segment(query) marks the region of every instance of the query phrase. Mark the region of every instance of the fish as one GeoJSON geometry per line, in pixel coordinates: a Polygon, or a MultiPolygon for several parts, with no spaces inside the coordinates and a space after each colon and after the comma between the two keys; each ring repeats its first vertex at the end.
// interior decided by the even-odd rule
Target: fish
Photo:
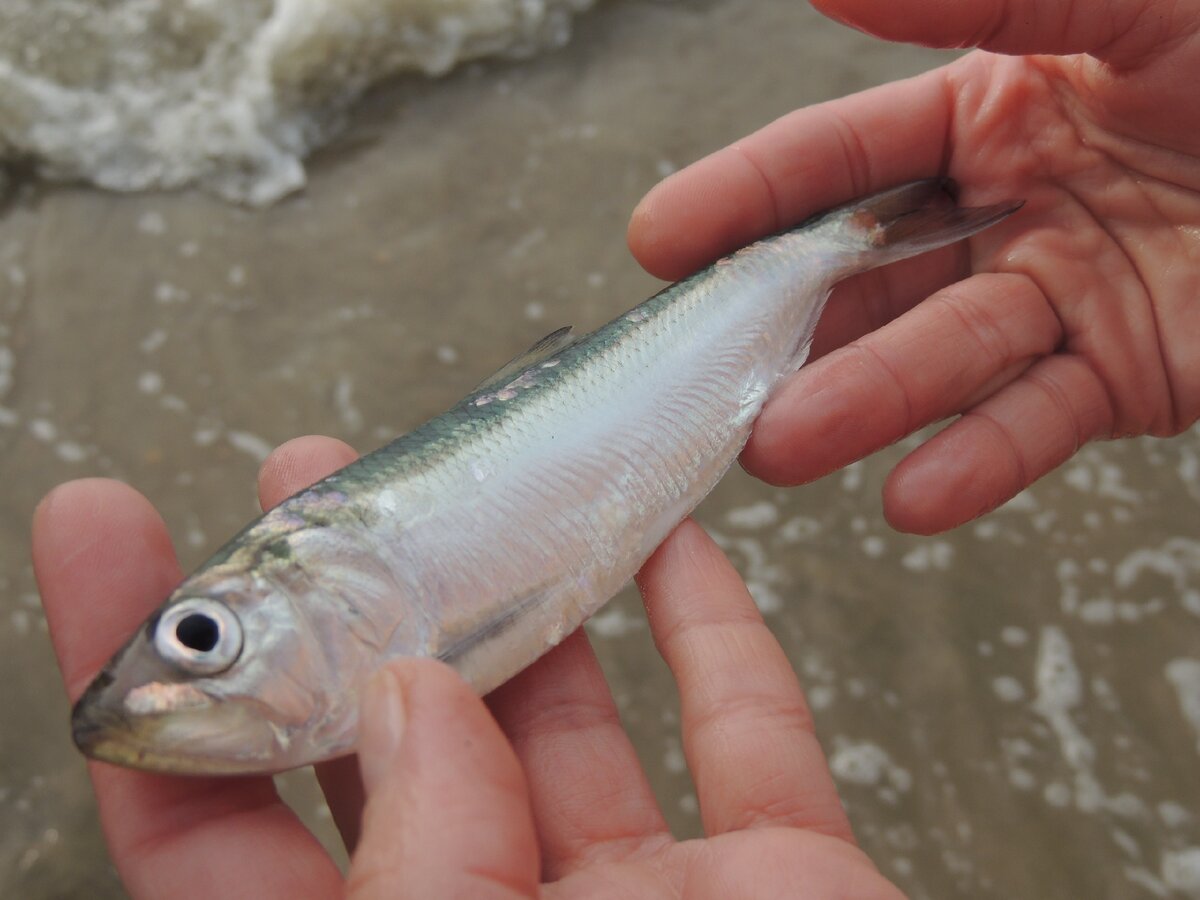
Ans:
{"type": "Polygon", "coordinates": [[[804,363],[830,289],[845,277],[964,239],[1014,213],[1020,201],[959,208],[950,181],[929,178],[844,205],[731,253],[582,337],[560,328],[513,361],[451,409],[289,498],[244,528],[175,589],[94,679],[71,711],[76,746],[91,758],[145,770],[186,775],[274,773],[355,752],[359,696],[369,677],[388,659],[431,656],[449,664],[481,695],[499,686],[568,636],[623,587],[679,522],[712,490],[738,456],[772,390],[804,363]]]}

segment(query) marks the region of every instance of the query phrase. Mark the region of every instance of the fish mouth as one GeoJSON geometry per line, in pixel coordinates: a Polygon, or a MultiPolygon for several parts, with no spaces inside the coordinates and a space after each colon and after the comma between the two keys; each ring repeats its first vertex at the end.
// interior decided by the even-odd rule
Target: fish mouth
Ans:
{"type": "Polygon", "coordinates": [[[73,741],[80,751],[89,758],[105,762],[152,771],[173,771],[171,760],[154,751],[139,737],[137,723],[102,704],[94,702],[86,693],[74,706],[71,717],[71,728],[73,741]]]}
{"type": "Polygon", "coordinates": [[[117,735],[128,731],[129,722],[105,702],[105,695],[115,679],[107,669],[100,672],[73,706],[71,714],[72,739],[79,750],[90,758],[113,762],[118,761],[110,758],[111,735],[117,735]]]}
{"type": "Polygon", "coordinates": [[[155,722],[154,718],[170,718],[170,713],[160,717],[126,717],[101,707],[79,703],[72,709],[71,724],[73,741],[82,753],[91,759],[149,772],[177,775],[248,774],[262,772],[262,767],[245,760],[226,759],[170,750],[159,738],[164,723],[155,722]]]}
{"type": "Polygon", "coordinates": [[[91,759],[154,773],[189,776],[262,774],[277,771],[274,740],[267,722],[246,716],[243,710],[218,706],[143,714],[129,714],[104,694],[103,685],[96,684],[74,706],[71,716],[72,739],[82,753],[91,759]]]}

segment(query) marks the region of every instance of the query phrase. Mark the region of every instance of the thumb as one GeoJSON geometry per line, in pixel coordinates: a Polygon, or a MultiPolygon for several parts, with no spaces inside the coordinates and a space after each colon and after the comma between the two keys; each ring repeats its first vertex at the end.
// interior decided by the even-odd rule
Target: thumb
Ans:
{"type": "Polygon", "coordinates": [[[460,677],[444,664],[429,660],[406,660],[385,666],[369,683],[361,703],[359,759],[366,795],[361,841],[351,862],[346,893],[349,898],[506,898],[537,896],[540,862],[525,778],[512,748],[483,703],[460,677]]]}
{"type": "Polygon", "coordinates": [[[1169,36],[1172,24],[1164,21],[1161,5],[1140,0],[1113,0],[1101,15],[1092,4],[1078,0],[891,0],[883,4],[875,0],[812,0],[814,6],[825,15],[881,38],[940,48],[977,47],[1006,54],[1059,54],[1092,53],[1117,64],[1116,55],[1130,59],[1144,55],[1153,44],[1169,36]],[[1141,18],[1154,13],[1154,22],[1140,22],[1141,18]]]}

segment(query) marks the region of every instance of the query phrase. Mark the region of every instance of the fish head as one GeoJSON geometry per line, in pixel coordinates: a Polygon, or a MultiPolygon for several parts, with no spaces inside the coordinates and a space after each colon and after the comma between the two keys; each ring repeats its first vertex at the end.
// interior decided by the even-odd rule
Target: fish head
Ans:
{"type": "Polygon", "coordinates": [[[75,705],[72,715],[73,740],[90,757],[135,768],[177,774],[247,774],[279,771],[347,751],[352,748],[354,703],[344,703],[347,689],[320,650],[314,632],[296,613],[295,598],[261,573],[251,570],[232,573],[206,573],[186,580],[102,670],[75,705]]]}

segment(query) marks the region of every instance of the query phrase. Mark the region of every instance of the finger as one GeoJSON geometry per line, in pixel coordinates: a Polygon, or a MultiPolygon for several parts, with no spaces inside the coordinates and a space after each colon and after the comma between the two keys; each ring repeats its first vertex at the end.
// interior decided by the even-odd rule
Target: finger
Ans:
{"type": "Polygon", "coordinates": [[[1074,454],[1085,442],[1112,433],[1113,414],[1106,390],[1092,368],[1077,356],[1055,355],[1036,363],[1022,377],[970,410],[964,416],[904,459],[889,476],[884,488],[884,513],[891,525],[902,531],[928,535],[954,527],[997,507],[1074,454]]]}
{"type": "MultiPolygon", "coordinates": [[[[286,442],[271,453],[261,467],[258,482],[260,504],[265,512],[288,497],[354,461],[358,455],[350,446],[336,439],[318,436],[304,436],[286,442]]],[[[356,758],[351,756],[316,765],[314,769],[333,819],[348,852],[353,853],[358,840],[364,797],[356,758]]]]}
{"type": "Polygon", "coordinates": [[[957,413],[1013,379],[1037,359],[1052,352],[1063,337],[1060,322],[1034,282],[1019,274],[982,274],[946,288],[890,324],[800,370],[775,393],[760,416],[741,460],[749,472],[773,484],[792,485],[810,481],[884,447],[924,426],[957,413]]]}
{"type": "Polygon", "coordinates": [[[359,754],[368,797],[360,845],[350,868],[346,894],[354,898],[496,898],[535,897],[538,893],[538,849],[523,774],[515,754],[479,697],[446,665],[428,660],[408,660],[385,667],[370,683],[363,698],[359,754]]]}
{"type": "Polygon", "coordinates": [[[934,258],[924,255],[858,274],[836,285],[817,324],[808,358],[808,365],[829,353],[881,327],[906,312],[941,288],[949,281],[956,281],[968,275],[965,248],[957,255],[961,258],[948,279],[947,258],[934,258]]]}
{"type": "Polygon", "coordinates": [[[515,750],[528,777],[532,808],[542,851],[543,877],[553,881],[584,865],[619,860],[672,840],[637,755],[620,721],[613,698],[586,635],[580,630],[514,679],[489,695],[488,703],[515,750]]]}
{"type": "MultiPolygon", "coordinates": [[[[637,260],[652,274],[674,281],[716,258],[840,202],[900,183],[946,171],[945,144],[951,109],[942,73],[936,71],[794,112],[668,177],[648,193],[633,212],[626,239],[637,260]]],[[[936,256],[949,266],[954,256],[942,252],[936,256]]]]}
{"type": "Polygon", "coordinates": [[[288,441],[278,447],[267,457],[259,471],[258,490],[260,505],[264,511],[272,508],[288,497],[353,462],[359,456],[350,446],[334,438],[319,436],[303,436],[288,441]]]}
{"type": "Polygon", "coordinates": [[[813,0],[813,5],[827,16],[882,38],[940,48],[978,47],[1007,54],[1068,54],[1102,51],[1110,58],[1144,54],[1153,41],[1161,39],[1164,13],[1160,5],[1140,2],[1108,3],[1102,16],[1089,4],[1070,0],[971,0],[931,4],[926,0],[895,0],[886,4],[867,0],[813,0]],[[1140,28],[1142,17],[1150,27],[1140,28]]]}
{"type": "Polygon", "coordinates": [[[125,484],[101,479],[83,479],[58,486],[43,499],[35,511],[32,529],[33,562],[50,631],[69,698],[74,701],[147,615],[178,583],[182,575],[164,524],[146,500],[125,484]]]}
{"type": "MultiPolygon", "coordinates": [[[[226,779],[184,779],[150,775],[92,762],[89,766],[109,847],[122,878],[133,897],[293,896],[329,897],[338,890],[340,876],[331,860],[276,794],[270,778],[226,779]]],[[[32,557],[54,645],[72,701],[78,696],[97,671],[179,580],[180,572],[161,519],[145,499],[124,484],[92,478],[62,485],[41,502],[34,516],[32,557]]]]}
{"type": "Polygon", "coordinates": [[[813,728],[811,716],[795,674],[732,565],[699,526],[688,520],[656,551],[638,576],[656,644],[679,684],[684,750],[695,784],[705,830],[710,835],[759,826],[789,826],[812,830],[852,841],[850,827],[813,728]]]}

